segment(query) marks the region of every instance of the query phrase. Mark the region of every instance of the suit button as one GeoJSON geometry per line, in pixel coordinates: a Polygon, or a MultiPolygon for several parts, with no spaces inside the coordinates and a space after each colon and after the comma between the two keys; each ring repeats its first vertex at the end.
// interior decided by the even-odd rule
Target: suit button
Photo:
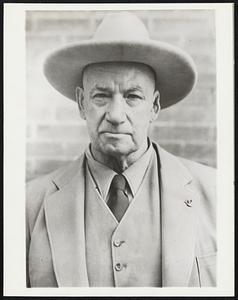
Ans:
{"type": "Polygon", "coordinates": [[[117,240],[116,239],[113,243],[114,246],[116,247],[120,247],[122,243],[121,241],[117,240]]]}
{"type": "Polygon", "coordinates": [[[117,271],[121,271],[123,267],[121,263],[117,263],[115,266],[115,270],[117,271]]]}

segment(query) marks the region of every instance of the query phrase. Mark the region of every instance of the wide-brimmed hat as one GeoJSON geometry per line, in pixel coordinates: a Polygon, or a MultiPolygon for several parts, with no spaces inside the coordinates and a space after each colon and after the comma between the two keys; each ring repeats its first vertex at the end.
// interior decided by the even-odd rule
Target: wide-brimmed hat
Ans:
{"type": "Polygon", "coordinates": [[[189,55],[179,48],[160,41],[150,39],[147,29],[141,20],[136,16],[128,12],[122,12],[118,13],[110,13],[104,18],[91,39],[78,42],[56,50],[46,58],[44,66],[44,73],[51,85],[63,95],[75,101],[75,88],[78,86],[82,87],[82,77],[83,71],[86,66],[94,63],[111,62],[136,62],[145,64],[149,66],[155,71],[156,77],[156,89],[159,90],[161,98],[161,108],[165,108],[172,105],[181,100],[191,91],[195,83],[197,77],[195,64],[189,55]]]}

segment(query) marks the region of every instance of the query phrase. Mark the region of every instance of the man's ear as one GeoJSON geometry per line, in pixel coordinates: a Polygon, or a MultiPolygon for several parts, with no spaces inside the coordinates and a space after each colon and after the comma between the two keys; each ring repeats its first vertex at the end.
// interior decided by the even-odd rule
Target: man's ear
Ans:
{"type": "Polygon", "coordinates": [[[84,103],[84,90],[80,87],[76,87],[75,94],[76,92],[76,99],[78,106],[81,118],[85,120],[86,120],[85,112],[84,103]]]}
{"type": "Polygon", "coordinates": [[[157,118],[161,109],[160,102],[160,94],[158,90],[157,89],[154,93],[153,98],[154,96],[152,111],[151,118],[151,122],[155,121],[157,118]]]}

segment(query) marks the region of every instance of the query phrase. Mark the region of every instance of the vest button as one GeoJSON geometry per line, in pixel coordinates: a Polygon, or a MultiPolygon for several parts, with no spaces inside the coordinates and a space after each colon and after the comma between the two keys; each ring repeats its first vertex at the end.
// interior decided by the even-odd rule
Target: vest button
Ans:
{"type": "Polygon", "coordinates": [[[115,270],[117,271],[121,271],[123,267],[121,263],[117,263],[115,266],[115,270]]]}
{"type": "Polygon", "coordinates": [[[113,243],[115,247],[120,247],[122,243],[121,241],[117,240],[116,239],[113,243]]]}

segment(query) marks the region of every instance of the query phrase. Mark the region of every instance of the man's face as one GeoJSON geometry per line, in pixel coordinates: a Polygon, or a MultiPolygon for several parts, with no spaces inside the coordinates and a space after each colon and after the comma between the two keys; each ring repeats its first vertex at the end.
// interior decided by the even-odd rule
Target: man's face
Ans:
{"type": "Polygon", "coordinates": [[[84,72],[83,83],[84,89],[78,88],[76,90],[81,116],[86,120],[89,134],[91,140],[92,148],[104,155],[117,156],[126,156],[134,152],[139,151],[147,145],[147,135],[150,123],[157,117],[159,110],[159,92],[155,90],[154,74],[148,66],[136,63],[102,63],[89,65],[84,72]]]}

